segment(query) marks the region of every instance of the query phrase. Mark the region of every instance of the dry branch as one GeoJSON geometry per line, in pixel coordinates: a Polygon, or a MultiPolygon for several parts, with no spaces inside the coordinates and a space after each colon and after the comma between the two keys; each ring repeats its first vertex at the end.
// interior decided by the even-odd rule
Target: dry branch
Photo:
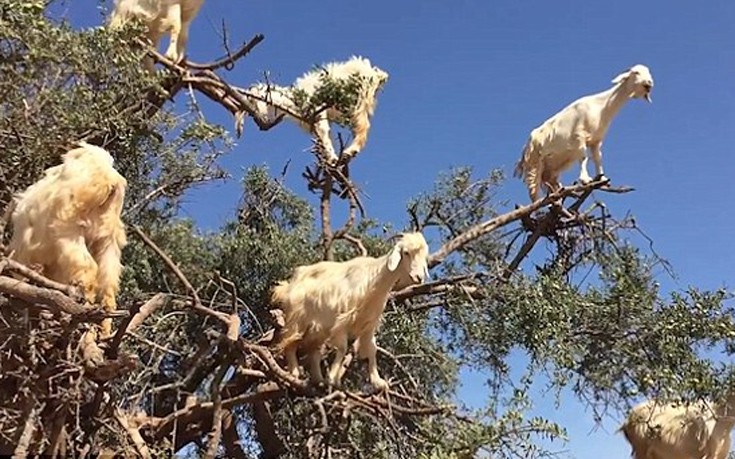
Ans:
{"type": "MultiPolygon", "coordinates": [[[[271,120],[264,119],[245,96],[244,90],[231,85],[216,74],[214,70],[224,67],[231,68],[235,62],[250,53],[264,38],[262,34],[257,34],[232,55],[217,61],[206,64],[199,64],[186,61],[180,65],[175,63],[153,49],[149,47],[147,51],[150,56],[169,70],[176,76],[167,86],[168,97],[172,98],[182,87],[188,86],[200,92],[229,111],[235,118],[235,128],[237,136],[241,137],[245,118],[245,114],[249,114],[261,130],[267,130],[278,124],[282,118],[271,120]]],[[[164,101],[160,101],[152,105],[160,105],[164,101]]]]}
{"type": "Polygon", "coordinates": [[[186,68],[197,70],[208,70],[213,71],[223,67],[230,71],[236,62],[250,53],[252,49],[265,39],[264,35],[260,34],[256,34],[249,42],[243,44],[239,50],[227,56],[209,63],[201,64],[186,60],[186,68]]]}
{"type": "Polygon", "coordinates": [[[239,330],[239,318],[235,315],[228,316],[228,315],[214,310],[203,305],[197,291],[179,268],[163,250],[159,247],[136,225],[132,225],[132,229],[139,238],[160,257],[169,268],[176,276],[192,297],[192,308],[197,312],[215,318],[224,323],[228,332],[228,336],[233,342],[236,338],[236,335],[239,330]]]}
{"type": "Polygon", "coordinates": [[[142,306],[139,308],[138,312],[131,316],[131,318],[126,327],[124,327],[125,333],[133,332],[136,329],[152,314],[158,309],[166,305],[170,297],[163,293],[157,293],[142,306]]]}
{"type": "MultiPolygon", "coordinates": [[[[181,425],[188,425],[203,422],[207,419],[212,419],[215,404],[212,402],[203,402],[178,410],[163,418],[150,417],[144,424],[153,428],[153,437],[156,439],[161,439],[170,433],[176,421],[181,425]]],[[[221,408],[228,409],[237,406],[274,398],[283,394],[284,390],[274,384],[266,384],[259,387],[251,393],[243,394],[223,400],[221,402],[221,408]]]]}
{"type": "Polygon", "coordinates": [[[41,406],[33,406],[25,422],[24,428],[18,442],[18,444],[13,453],[12,459],[22,459],[27,457],[30,444],[37,428],[38,418],[39,413],[44,407],[43,403],[41,406]]]}
{"type": "Polygon", "coordinates": [[[35,286],[22,281],[5,276],[0,276],[0,293],[13,297],[21,299],[32,304],[41,305],[57,313],[62,312],[77,316],[98,311],[100,309],[93,306],[87,306],[81,305],[66,295],[56,290],[35,286]]]}
{"type": "Polygon", "coordinates": [[[545,206],[582,192],[587,196],[594,190],[598,190],[622,193],[629,191],[633,188],[606,188],[610,182],[606,179],[593,181],[589,183],[576,185],[562,189],[528,205],[517,208],[512,211],[475,225],[446,243],[429,257],[429,266],[433,267],[439,264],[450,254],[462,248],[471,242],[499,228],[524,217],[545,206]]]}
{"type": "Polygon", "coordinates": [[[274,459],[286,452],[286,446],[278,434],[271,412],[269,404],[264,401],[257,401],[252,404],[252,408],[254,421],[254,426],[258,440],[263,450],[263,455],[264,459],[274,459]]]}
{"type": "Polygon", "coordinates": [[[58,290],[76,301],[83,301],[84,299],[83,295],[79,288],[65,284],[60,283],[47,278],[40,274],[36,271],[14,260],[8,258],[4,261],[4,265],[8,270],[13,271],[22,276],[28,278],[29,282],[38,286],[49,289],[58,290]]]}
{"type": "Polygon", "coordinates": [[[137,417],[127,415],[118,407],[115,412],[115,417],[120,424],[126,431],[139,454],[146,459],[151,458],[150,451],[139,431],[139,422],[137,417]]]}
{"type": "Polygon", "coordinates": [[[229,365],[222,364],[216,373],[210,386],[210,391],[213,401],[213,413],[212,426],[208,438],[208,446],[204,456],[205,459],[213,459],[216,457],[222,434],[222,423],[224,414],[224,410],[222,406],[222,389],[221,384],[229,365]]]}
{"type": "Polygon", "coordinates": [[[411,285],[401,290],[392,293],[392,298],[398,302],[420,295],[427,295],[447,292],[453,290],[456,285],[464,281],[470,280],[486,276],[486,273],[479,272],[471,274],[450,277],[439,280],[422,284],[411,285]]]}

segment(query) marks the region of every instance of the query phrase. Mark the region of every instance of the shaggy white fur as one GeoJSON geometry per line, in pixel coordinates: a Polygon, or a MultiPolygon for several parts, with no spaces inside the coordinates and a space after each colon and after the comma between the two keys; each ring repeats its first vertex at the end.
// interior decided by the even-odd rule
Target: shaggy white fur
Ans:
{"type": "Polygon", "coordinates": [[[342,154],[345,160],[349,160],[360,152],[365,146],[370,128],[370,119],[373,115],[377,105],[377,93],[383,88],[389,77],[388,73],[372,65],[367,58],[353,56],[347,61],[329,63],[318,69],[306,73],[295,81],[291,87],[284,87],[259,83],[250,87],[246,91],[260,116],[267,120],[274,120],[279,116],[283,115],[297,122],[306,131],[312,133],[323,146],[328,161],[334,164],[338,159],[330,134],[330,122],[338,122],[342,119],[348,119],[353,138],[352,142],[344,150],[342,154]],[[319,113],[314,124],[306,123],[294,101],[294,90],[302,90],[309,96],[314,95],[323,83],[320,77],[324,72],[331,81],[339,80],[344,81],[357,74],[361,81],[357,101],[350,113],[342,113],[335,107],[327,107],[319,113]]]}
{"type": "Polygon", "coordinates": [[[323,345],[328,344],[336,348],[336,354],[329,371],[329,383],[339,385],[344,372],[343,361],[346,354],[349,338],[357,338],[354,347],[359,357],[368,359],[369,380],[374,387],[380,390],[388,389],[388,383],[380,377],[377,367],[375,333],[391,290],[398,280],[408,278],[412,284],[423,283],[428,274],[428,245],[421,233],[404,233],[388,254],[381,257],[358,257],[343,262],[323,261],[312,265],[297,267],[289,281],[280,282],[272,291],[272,304],[283,309],[285,321],[278,347],[285,354],[289,371],[295,376],[299,374],[297,356],[298,348],[309,354],[309,372],[312,379],[319,383],[324,382],[320,367],[323,345]]]}
{"type": "Polygon", "coordinates": [[[735,423],[735,398],[731,398],[720,404],[701,402],[689,405],[660,404],[654,400],[644,401],[633,408],[625,422],[620,428],[632,449],[631,455],[635,459],[725,459],[729,454],[731,443],[730,433],[735,423]]]}
{"type": "MultiPolygon", "coordinates": [[[[13,232],[9,247],[12,258],[24,264],[40,266],[45,276],[55,281],[68,284],[81,283],[87,298],[91,303],[100,300],[107,311],[115,311],[121,271],[121,251],[127,242],[121,215],[127,182],[113,167],[113,159],[107,151],[99,147],[81,142],[79,148],[73,149],[63,155],[63,163],[45,170],[45,176],[17,196],[12,218],[13,232]]],[[[111,334],[111,319],[105,319],[102,324],[102,336],[111,334]]]]}

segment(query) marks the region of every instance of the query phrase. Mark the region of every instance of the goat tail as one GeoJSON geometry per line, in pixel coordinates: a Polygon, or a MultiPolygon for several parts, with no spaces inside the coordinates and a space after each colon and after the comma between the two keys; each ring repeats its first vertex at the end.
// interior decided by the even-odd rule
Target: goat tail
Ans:
{"type": "Polygon", "coordinates": [[[533,144],[532,139],[529,139],[524,146],[520,158],[515,165],[513,176],[516,177],[523,177],[525,171],[528,167],[533,155],[533,144]]]}
{"type": "Polygon", "coordinates": [[[629,444],[631,448],[631,458],[636,459],[640,458],[643,459],[648,457],[648,453],[647,448],[645,444],[640,444],[635,437],[631,430],[634,426],[627,420],[614,432],[617,433],[621,432],[629,444]]]}

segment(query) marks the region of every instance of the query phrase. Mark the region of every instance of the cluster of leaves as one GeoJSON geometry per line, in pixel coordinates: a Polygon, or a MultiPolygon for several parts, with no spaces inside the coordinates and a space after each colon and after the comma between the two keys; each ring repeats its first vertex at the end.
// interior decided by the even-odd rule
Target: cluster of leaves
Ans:
{"type": "Polygon", "coordinates": [[[370,77],[353,74],[346,78],[334,78],[324,69],[316,68],[312,71],[319,71],[318,80],[315,91],[310,93],[298,88],[293,88],[293,96],[294,104],[307,122],[312,122],[317,119],[318,115],[325,110],[334,110],[341,115],[334,121],[343,126],[348,126],[351,120],[349,114],[354,111],[366,86],[370,83],[365,80],[370,77]]]}

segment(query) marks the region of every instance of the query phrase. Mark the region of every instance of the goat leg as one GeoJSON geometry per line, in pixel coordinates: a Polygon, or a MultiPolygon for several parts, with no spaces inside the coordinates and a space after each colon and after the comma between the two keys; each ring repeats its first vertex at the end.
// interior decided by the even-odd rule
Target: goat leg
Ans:
{"type": "Polygon", "coordinates": [[[377,391],[386,391],[390,388],[388,382],[382,378],[379,374],[377,366],[377,347],[374,332],[372,332],[361,336],[359,339],[358,355],[362,358],[367,358],[368,362],[368,370],[370,382],[377,391]]]}
{"type": "Polygon", "coordinates": [[[346,333],[342,332],[330,339],[336,350],[335,356],[329,371],[329,382],[331,386],[339,387],[341,383],[342,365],[343,365],[345,356],[347,352],[348,342],[346,333]]]}

